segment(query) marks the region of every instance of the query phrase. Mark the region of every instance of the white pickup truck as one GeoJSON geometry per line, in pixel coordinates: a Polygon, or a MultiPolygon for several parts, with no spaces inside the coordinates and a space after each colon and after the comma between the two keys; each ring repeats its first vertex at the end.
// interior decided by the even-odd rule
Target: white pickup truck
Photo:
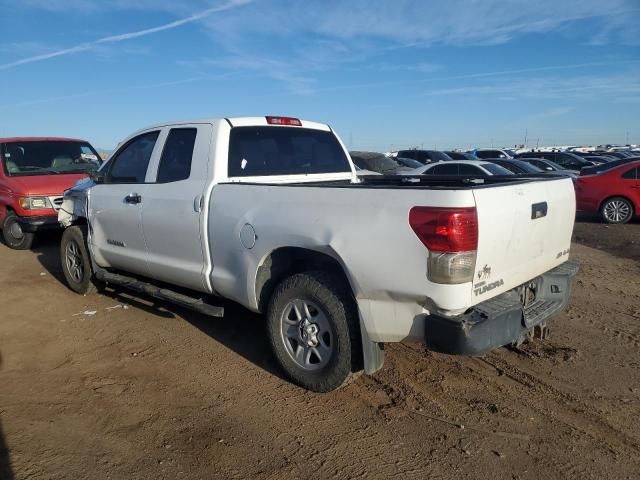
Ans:
{"type": "Polygon", "coordinates": [[[58,220],[66,227],[61,244],[62,269],[71,289],[83,294],[105,285],[123,286],[215,316],[224,314],[218,299],[229,299],[251,310],[266,313],[267,335],[279,365],[294,382],[312,391],[329,391],[340,386],[355,371],[375,372],[383,365],[384,343],[418,340],[432,350],[453,354],[478,355],[501,346],[519,342],[567,304],[577,267],[568,260],[575,210],[574,185],[569,177],[520,176],[476,178],[374,176],[360,180],[343,144],[329,126],[288,117],[221,118],[217,119],[156,125],[128,137],[91,180],[85,180],[66,192],[58,220]]]}

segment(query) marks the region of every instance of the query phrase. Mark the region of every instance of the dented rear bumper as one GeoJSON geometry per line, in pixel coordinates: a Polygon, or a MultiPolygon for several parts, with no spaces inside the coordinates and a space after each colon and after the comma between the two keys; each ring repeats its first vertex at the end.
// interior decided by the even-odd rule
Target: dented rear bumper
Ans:
{"type": "Polygon", "coordinates": [[[551,270],[522,286],[507,292],[475,306],[467,313],[454,317],[446,317],[435,315],[428,315],[425,320],[425,339],[427,347],[431,350],[443,353],[458,355],[481,355],[496,348],[513,343],[534,327],[543,324],[545,320],[561,311],[569,301],[573,280],[578,271],[578,264],[571,262],[567,262],[551,270]]]}

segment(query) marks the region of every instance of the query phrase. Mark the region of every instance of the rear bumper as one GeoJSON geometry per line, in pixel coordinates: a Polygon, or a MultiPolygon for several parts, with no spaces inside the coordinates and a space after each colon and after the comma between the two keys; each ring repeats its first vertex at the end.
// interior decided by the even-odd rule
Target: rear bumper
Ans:
{"type": "Polygon", "coordinates": [[[548,318],[562,310],[569,300],[573,280],[578,271],[578,264],[571,262],[567,262],[531,281],[535,285],[536,299],[524,308],[521,301],[522,286],[475,306],[466,314],[451,318],[434,315],[427,316],[425,320],[425,338],[427,347],[434,351],[457,355],[480,355],[496,348],[513,343],[532,328],[543,323],[548,318]]]}
{"type": "Polygon", "coordinates": [[[32,233],[40,231],[57,229],[61,228],[56,215],[48,215],[46,216],[18,217],[18,222],[24,232],[32,233]]]}

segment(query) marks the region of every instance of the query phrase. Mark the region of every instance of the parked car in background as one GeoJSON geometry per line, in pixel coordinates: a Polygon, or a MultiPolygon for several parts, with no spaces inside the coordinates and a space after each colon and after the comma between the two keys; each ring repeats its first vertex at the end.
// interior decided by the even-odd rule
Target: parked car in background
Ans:
{"type": "Polygon", "coordinates": [[[419,168],[423,166],[423,164],[417,160],[409,158],[399,157],[393,157],[395,161],[404,166],[411,169],[419,168]]]}
{"type": "Polygon", "coordinates": [[[413,159],[418,161],[424,165],[430,163],[442,161],[448,161],[453,159],[443,152],[435,150],[420,150],[416,149],[414,150],[401,150],[397,152],[394,156],[413,159]]]}
{"type": "Polygon", "coordinates": [[[544,171],[551,172],[555,172],[560,173],[571,176],[573,178],[577,177],[577,173],[574,171],[565,169],[551,160],[535,158],[522,158],[518,157],[516,160],[522,161],[530,164],[544,171]]]}
{"type": "Polygon", "coordinates": [[[505,175],[513,175],[512,172],[498,165],[486,161],[472,160],[453,160],[445,162],[441,162],[430,164],[403,174],[412,175],[431,175],[454,176],[482,176],[505,175]]]}
{"type": "Polygon", "coordinates": [[[584,167],[593,165],[595,164],[579,156],[569,152],[556,152],[558,151],[549,152],[533,151],[518,154],[515,158],[538,158],[550,160],[567,170],[578,172],[584,167]]]}
{"type": "Polygon", "coordinates": [[[612,163],[593,168],[589,171],[585,170],[577,179],[576,188],[576,194],[577,210],[592,214],[599,214],[604,222],[615,224],[627,223],[633,218],[640,215],[640,159],[611,167],[612,163]]]}
{"type": "Polygon", "coordinates": [[[514,158],[515,154],[512,151],[503,149],[475,149],[468,152],[469,153],[480,159],[485,159],[494,158],[498,159],[505,158],[514,158]]]}
{"type": "Polygon", "coordinates": [[[500,166],[506,169],[515,174],[533,174],[546,173],[543,170],[529,163],[520,160],[514,159],[485,159],[484,162],[489,162],[500,166]]]}
{"type": "Polygon", "coordinates": [[[603,151],[580,152],[576,151],[573,151],[569,153],[572,153],[583,158],[594,156],[604,157],[613,159],[617,159],[618,157],[609,154],[609,152],[603,151]]]}
{"type": "Polygon", "coordinates": [[[619,159],[629,158],[630,157],[634,155],[630,152],[623,151],[617,150],[619,151],[610,151],[606,153],[606,155],[615,157],[619,159]]]}
{"type": "Polygon", "coordinates": [[[80,179],[97,170],[102,162],[94,148],[84,140],[64,138],[44,138],[25,137],[21,138],[0,138],[0,224],[6,245],[14,249],[27,249],[31,247],[36,232],[43,230],[60,228],[57,218],[57,212],[60,208],[64,191],[73,185],[80,179]]]}
{"type": "Polygon", "coordinates": [[[407,167],[393,157],[388,157],[381,153],[373,152],[354,151],[349,152],[353,162],[358,168],[375,172],[382,174],[396,174],[400,172],[410,171],[412,167],[407,167]]]}
{"type": "Polygon", "coordinates": [[[445,151],[442,153],[444,153],[454,160],[477,160],[480,158],[469,152],[453,151],[445,151]]]}
{"type": "Polygon", "coordinates": [[[586,160],[591,162],[595,165],[606,163],[608,163],[617,159],[617,158],[612,156],[598,155],[589,155],[581,157],[586,160]]]}
{"type": "Polygon", "coordinates": [[[635,156],[637,157],[633,157],[622,159],[617,159],[607,163],[596,165],[586,167],[581,170],[580,175],[591,175],[609,170],[635,161],[640,160],[640,156],[635,156]]]}

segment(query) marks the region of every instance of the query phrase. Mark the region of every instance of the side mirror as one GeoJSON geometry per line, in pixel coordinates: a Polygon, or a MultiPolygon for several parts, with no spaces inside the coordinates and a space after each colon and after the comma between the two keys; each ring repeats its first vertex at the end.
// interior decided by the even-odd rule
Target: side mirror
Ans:
{"type": "Polygon", "coordinates": [[[104,183],[106,174],[102,171],[96,171],[90,173],[90,177],[96,184],[100,184],[104,183]]]}

